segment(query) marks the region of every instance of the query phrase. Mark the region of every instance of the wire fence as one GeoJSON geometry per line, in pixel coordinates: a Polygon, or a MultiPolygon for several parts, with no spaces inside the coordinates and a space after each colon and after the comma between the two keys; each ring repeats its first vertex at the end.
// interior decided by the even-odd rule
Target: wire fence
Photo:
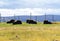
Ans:
{"type": "MultiPolygon", "coordinates": [[[[45,20],[45,16],[30,16],[32,17],[28,16],[12,16],[8,17],[0,17],[0,22],[6,22],[12,19],[17,20],[22,20],[20,21],[24,22],[28,19],[34,20],[38,22],[43,22],[45,20]]],[[[51,14],[50,16],[46,16],[46,20],[51,21],[60,21],[60,19],[57,17],[53,17],[51,14]]]]}

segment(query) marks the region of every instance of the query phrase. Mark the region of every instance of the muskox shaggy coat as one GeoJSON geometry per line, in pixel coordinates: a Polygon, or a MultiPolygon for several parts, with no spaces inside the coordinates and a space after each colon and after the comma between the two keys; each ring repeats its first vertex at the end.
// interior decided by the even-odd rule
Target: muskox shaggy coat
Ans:
{"type": "Polygon", "coordinates": [[[6,22],[9,23],[14,23],[16,21],[12,19],[12,20],[6,22]]]}
{"type": "Polygon", "coordinates": [[[17,21],[13,23],[13,25],[18,24],[22,24],[22,21],[18,20],[17,21]]]}
{"type": "Polygon", "coordinates": [[[31,24],[37,24],[37,22],[33,20],[26,20],[26,23],[31,24]]]}
{"type": "Polygon", "coordinates": [[[49,20],[44,20],[43,24],[52,24],[52,22],[47,21],[49,20]]]}

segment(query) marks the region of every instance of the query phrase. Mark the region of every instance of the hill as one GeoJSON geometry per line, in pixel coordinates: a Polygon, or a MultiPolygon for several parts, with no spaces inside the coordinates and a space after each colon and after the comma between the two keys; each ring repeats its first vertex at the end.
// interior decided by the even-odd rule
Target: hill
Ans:
{"type": "MultiPolygon", "coordinates": [[[[12,19],[18,20],[22,20],[24,22],[28,19],[30,19],[30,16],[12,16],[8,17],[1,17],[0,20],[1,22],[5,22],[12,19]]],[[[60,15],[46,15],[46,19],[50,21],[60,21],[60,15]]],[[[43,16],[31,16],[31,20],[32,19],[36,21],[41,22],[45,20],[45,15],[41,15],[43,16]]]]}

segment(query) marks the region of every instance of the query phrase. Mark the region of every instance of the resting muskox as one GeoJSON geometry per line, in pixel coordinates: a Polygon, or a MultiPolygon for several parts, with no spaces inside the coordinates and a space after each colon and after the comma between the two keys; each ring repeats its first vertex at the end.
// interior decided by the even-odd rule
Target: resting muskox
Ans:
{"type": "Polygon", "coordinates": [[[18,24],[22,24],[22,21],[18,20],[17,21],[13,23],[13,25],[18,24]]]}
{"type": "Polygon", "coordinates": [[[12,19],[12,20],[6,22],[9,23],[14,23],[16,21],[12,19]]]}
{"type": "Polygon", "coordinates": [[[49,20],[44,20],[43,24],[52,24],[52,22],[47,21],[49,20]]]}
{"type": "Polygon", "coordinates": [[[37,24],[37,22],[33,20],[26,20],[26,23],[31,24],[37,24]]]}

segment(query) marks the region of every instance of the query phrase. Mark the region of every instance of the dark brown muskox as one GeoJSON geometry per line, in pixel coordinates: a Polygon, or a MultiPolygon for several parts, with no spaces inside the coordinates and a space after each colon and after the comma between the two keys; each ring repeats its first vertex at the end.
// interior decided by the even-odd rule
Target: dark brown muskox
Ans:
{"type": "Polygon", "coordinates": [[[13,23],[13,25],[18,24],[22,24],[22,21],[21,20],[17,20],[17,21],[13,23]]]}
{"type": "Polygon", "coordinates": [[[14,23],[16,21],[12,19],[12,20],[6,22],[9,23],[14,23]]]}
{"type": "Polygon", "coordinates": [[[37,24],[37,22],[33,20],[26,20],[26,23],[31,24],[37,24]]]}
{"type": "Polygon", "coordinates": [[[52,22],[47,21],[49,20],[44,20],[43,24],[52,24],[52,22]]]}

